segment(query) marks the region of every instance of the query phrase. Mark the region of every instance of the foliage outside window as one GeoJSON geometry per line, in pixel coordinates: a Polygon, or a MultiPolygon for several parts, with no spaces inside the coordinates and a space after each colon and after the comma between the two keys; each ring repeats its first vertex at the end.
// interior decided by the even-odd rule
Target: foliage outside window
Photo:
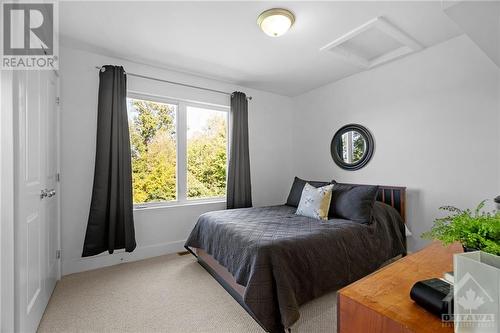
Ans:
{"type": "Polygon", "coordinates": [[[131,144],[133,195],[133,200],[135,204],[162,202],[182,201],[186,199],[205,199],[225,196],[226,186],[227,144],[227,112],[191,106],[182,103],[178,104],[153,101],[135,98],[128,98],[128,113],[131,144]],[[179,176],[180,172],[185,174],[186,184],[179,184],[179,176]],[[187,139],[186,145],[179,145],[179,134],[187,139]],[[179,117],[185,120],[183,128],[179,128],[179,117]],[[186,164],[178,163],[178,159],[186,159],[186,164]],[[179,197],[179,193],[185,193],[185,198],[179,197]],[[179,192],[179,188],[185,189],[179,192]]]}
{"type": "Polygon", "coordinates": [[[219,197],[225,196],[226,190],[227,143],[227,126],[226,121],[227,117],[225,112],[192,107],[187,107],[187,122],[188,126],[187,133],[187,191],[188,198],[196,198],[219,197]]]}
{"type": "Polygon", "coordinates": [[[133,195],[134,203],[170,201],[177,199],[176,171],[176,118],[177,106],[175,105],[128,98],[129,129],[131,144],[133,195]]]}

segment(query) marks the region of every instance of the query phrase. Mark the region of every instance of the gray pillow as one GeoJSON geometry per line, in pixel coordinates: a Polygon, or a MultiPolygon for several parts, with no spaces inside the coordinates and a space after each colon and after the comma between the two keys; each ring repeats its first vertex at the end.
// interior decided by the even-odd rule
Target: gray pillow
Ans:
{"type": "Polygon", "coordinates": [[[308,183],[316,188],[324,186],[325,186],[332,183],[331,182],[317,181],[309,181],[303,180],[297,177],[295,177],[287,200],[286,205],[296,207],[298,207],[302,193],[304,187],[306,183],[308,183]]]}
{"type": "Polygon", "coordinates": [[[361,223],[371,223],[373,206],[378,192],[378,186],[374,185],[359,185],[338,183],[334,181],[331,182],[334,183],[329,213],[329,217],[340,218],[350,220],[361,223]]]}

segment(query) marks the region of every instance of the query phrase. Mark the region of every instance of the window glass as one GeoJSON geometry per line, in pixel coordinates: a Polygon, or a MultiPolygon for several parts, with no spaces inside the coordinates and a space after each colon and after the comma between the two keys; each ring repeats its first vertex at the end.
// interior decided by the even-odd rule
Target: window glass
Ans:
{"type": "Polygon", "coordinates": [[[133,190],[133,200],[135,204],[142,203],[170,201],[177,200],[176,168],[177,148],[176,127],[177,105],[133,98],[127,98],[128,115],[131,146],[133,190]]]}
{"type": "Polygon", "coordinates": [[[187,114],[187,195],[188,199],[193,199],[222,197],[226,196],[227,145],[227,112],[204,108],[194,107],[188,106],[186,110],[187,114]]]}

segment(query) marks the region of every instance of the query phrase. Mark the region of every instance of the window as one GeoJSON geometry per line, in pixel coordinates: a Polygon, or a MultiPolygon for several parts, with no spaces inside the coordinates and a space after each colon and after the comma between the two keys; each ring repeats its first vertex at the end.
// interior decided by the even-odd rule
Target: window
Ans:
{"type": "Polygon", "coordinates": [[[227,124],[228,115],[227,108],[182,101],[176,101],[133,94],[127,100],[128,114],[131,145],[133,192],[133,201],[135,205],[145,206],[159,204],[180,203],[226,197],[227,149],[227,124]]]}
{"type": "Polygon", "coordinates": [[[220,197],[225,196],[226,190],[227,148],[227,112],[187,106],[187,194],[189,199],[196,198],[201,198],[220,197]]]}
{"type": "Polygon", "coordinates": [[[177,199],[176,170],[177,161],[176,150],[176,121],[177,105],[138,99],[128,98],[128,112],[131,147],[133,191],[133,199],[134,203],[170,201],[177,199]]]}

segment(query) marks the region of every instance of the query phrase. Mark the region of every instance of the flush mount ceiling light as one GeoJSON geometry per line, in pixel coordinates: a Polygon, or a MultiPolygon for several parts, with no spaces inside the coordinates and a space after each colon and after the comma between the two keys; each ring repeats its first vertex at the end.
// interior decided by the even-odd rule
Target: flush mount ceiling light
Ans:
{"type": "Polygon", "coordinates": [[[263,32],[272,37],[278,37],[284,34],[288,31],[295,21],[295,17],[292,12],[288,10],[280,8],[274,8],[265,11],[260,14],[257,20],[258,25],[263,31],[263,32]]]}

